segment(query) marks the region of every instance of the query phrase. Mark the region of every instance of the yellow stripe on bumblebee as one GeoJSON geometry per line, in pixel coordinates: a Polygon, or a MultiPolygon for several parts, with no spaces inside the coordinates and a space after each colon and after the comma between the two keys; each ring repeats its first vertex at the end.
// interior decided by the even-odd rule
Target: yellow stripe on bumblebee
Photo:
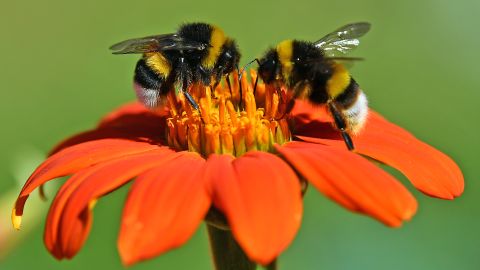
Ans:
{"type": "Polygon", "coordinates": [[[338,63],[333,63],[332,65],[333,71],[332,75],[328,81],[327,82],[326,88],[329,96],[333,99],[334,99],[345,91],[350,83],[351,77],[349,72],[348,71],[342,64],[338,63]]]}
{"type": "Polygon", "coordinates": [[[279,61],[282,67],[282,75],[285,81],[288,82],[293,69],[292,54],[293,56],[293,40],[287,40],[283,41],[277,45],[276,50],[278,54],[279,61]]]}
{"type": "Polygon", "coordinates": [[[148,66],[158,74],[156,75],[164,75],[161,77],[166,77],[170,74],[171,70],[171,66],[167,59],[160,53],[158,52],[153,52],[151,53],[145,53],[145,61],[148,66]]]}
{"type": "Polygon", "coordinates": [[[226,37],[223,31],[219,28],[215,26],[212,26],[212,30],[210,40],[210,46],[211,46],[208,50],[208,54],[206,58],[202,60],[202,65],[205,67],[209,68],[213,68],[221,52],[221,49],[227,38],[226,37]]]}

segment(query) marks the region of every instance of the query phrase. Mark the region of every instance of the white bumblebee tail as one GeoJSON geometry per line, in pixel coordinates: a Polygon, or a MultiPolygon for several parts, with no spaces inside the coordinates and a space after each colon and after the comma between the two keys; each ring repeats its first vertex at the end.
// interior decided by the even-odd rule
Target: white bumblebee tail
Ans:
{"type": "Polygon", "coordinates": [[[358,134],[364,126],[368,116],[368,101],[366,96],[360,88],[359,91],[356,102],[348,109],[342,111],[342,113],[347,123],[346,123],[348,131],[353,134],[358,134]]]}

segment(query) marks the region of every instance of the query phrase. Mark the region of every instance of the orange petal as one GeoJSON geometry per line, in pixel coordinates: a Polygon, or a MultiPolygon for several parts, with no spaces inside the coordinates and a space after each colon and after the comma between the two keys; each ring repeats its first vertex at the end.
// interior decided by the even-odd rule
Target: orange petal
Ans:
{"type": "Polygon", "coordinates": [[[132,103],[123,106],[115,110],[102,119],[98,127],[95,129],[75,135],[65,140],[52,149],[51,154],[53,154],[67,147],[89,141],[108,138],[119,138],[128,139],[134,141],[159,142],[163,142],[165,125],[166,122],[164,113],[149,111],[139,103],[132,103]]]}
{"type": "MultiPolygon", "coordinates": [[[[58,226],[64,207],[70,196],[83,181],[87,177],[91,174],[90,169],[92,168],[88,168],[77,173],[65,182],[59,190],[51,205],[46,221],[44,235],[44,243],[52,255],[58,259],[63,259],[65,256],[59,241],[58,240],[58,226]]],[[[83,212],[77,221],[79,223],[74,228],[85,228],[85,231],[89,231],[91,224],[92,216],[83,212]]],[[[71,246],[75,245],[79,249],[88,234],[84,234],[83,237],[77,237],[77,243],[72,243],[71,246]]],[[[80,235],[81,231],[76,233],[76,235],[80,235]]]]}
{"type": "Polygon", "coordinates": [[[417,203],[413,196],[397,181],[391,176],[364,158],[349,151],[334,147],[302,142],[291,142],[281,146],[276,146],[277,151],[281,153],[296,169],[303,176],[324,194],[351,210],[361,212],[371,216],[390,226],[400,226],[403,220],[408,220],[416,213],[417,203]]]}
{"type": "Polygon", "coordinates": [[[205,176],[212,179],[215,206],[225,214],[230,225],[234,236],[242,248],[252,260],[264,265],[269,263],[279,255],[292,241],[300,225],[302,213],[302,200],[299,180],[293,170],[283,161],[275,155],[263,152],[249,152],[234,160],[231,156],[221,155],[213,155],[208,158],[205,176]]]}
{"type": "Polygon", "coordinates": [[[190,238],[202,221],[208,211],[211,203],[204,178],[198,176],[206,161],[198,155],[193,153],[186,153],[181,156],[159,167],[146,172],[137,178],[132,186],[123,212],[122,223],[118,242],[118,246],[122,260],[125,265],[131,265],[139,261],[148,259],[159,255],[164,252],[181,245],[190,238]]]}
{"type": "Polygon", "coordinates": [[[88,142],[65,149],[50,157],[39,166],[33,173],[27,181],[21,191],[14,207],[13,218],[16,222],[15,226],[19,228],[24,205],[30,193],[39,186],[52,179],[68,175],[95,164],[124,156],[145,152],[159,148],[159,146],[153,145],[146,143],[117,139],[105,139],[96,141],[88,142]]]}
{"type": "Polygon", "coordinates": [[[72,176],[62,187],[59,191],[50,209],[45,230],[44,240],[47,247],[52,254],[59,259],[72,257],[76,254],[83,244],[89,232],[91,217],[91,209],[97,198],[106,194],[118,188],[134,177],[145,171],[161,165],[164,163],[177,157],[177,154],[165,147],[143,153],[122,157],[87,168],[72,176]]]}
{"type": "Polygon", "coordinates": [[[300,123],[308,122],[314,120],[328,122],[330,123],[332,119],[327,112],[326,107],[324,106],[313,105],[313,104],[303,100],[295,100],[295,104],[290,114],[296,119],[296,122],[302,122],[300,123]]]}
{"type": "Polygon", "coordinates": [[[386,120],[378,114],[374,112],[370,112],[370,117],[364,132],[355,140],[358,142],[358,152],[366,155],[390,165],[401,171],[411,180],[415,187],[428,195],[445,199],[452,199],[461,195],[464,189],[464,181],[463,176],[459,168],[453,160],[443,153],[428,145],[418,140],[411,134],[386,120]]]}
{"type": "Polygon", "coordinates": [[[104,116],[97,127],[118,127],[134,125],[151,127],[158,126],[158,121],[151,121],[153,116],[159,119],[167,114],[168,111],[164,110],[153,111],[148,109],[139,102],[131,102],[133,103],[128,103],[121,106],[104,116]]]}
{"type": "Polygon", "coordinates": [[[125,130],[109,128],[102,128],[88,131],[77,134],[63,141],[57,145],[49,152],[49,156],[53,155],[64,149],[83,143],[92,141],[108,139],[120,139],[127,140],[135,142],[143,142],[153,144],[158,144],[165,145],[163,140],[163,136],[160,136],[164,129],[160,129],[155,131],[156,134],[148,134],[144,133],[140,130],[130,129],[132,130],[125,130]]]}
{"type": "MultiPolygon", "coordinates": [[[[444,199],[452,199],[462,194],[464,187],[464,181],[462,173],[453,160],[443,153],[417,139],[413,135],[396,125],[387,121],[377,113],[371,110],[366,125],[359,135],[352,138],[357,152],[375,159],[391,166],[402,172],[412,183],[418,189],[428,195],[444,199]]],[[[315,108],[301,103],[296,109],[297,119],[296,137],[304,141],[318,143],[345,148],[344,144],[338,131],[333,129],[331,124],[332,120],[323,108],[315,108]]]]}

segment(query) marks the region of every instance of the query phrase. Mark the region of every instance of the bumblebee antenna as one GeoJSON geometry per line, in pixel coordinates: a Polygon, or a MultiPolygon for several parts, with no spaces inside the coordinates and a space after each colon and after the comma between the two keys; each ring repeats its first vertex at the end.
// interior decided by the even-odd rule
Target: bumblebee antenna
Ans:
{"type": "Polygon", "coordinates": [[[241,72],[239,70],[239,79],[241,79],[241,77],[246,68],[254,62],[256,61],[260,66],[260,61],[256,58],[246,64],[242,69],[241,72]]]}
{"type": "MultiPolygon", "coordinates": [[[[255,62],[257,62],[260,67],[261,64],[258,58],[256,58],[249,62],[245,65],[243,67],[240,71],[237,65],[237,69],[239,82],[239,87],[240,99],[239,106],[241,106],[243,94],[242,96],[242,88],[241,79],[243,75],[244,72],[248,66],[255,62]]],[[[255,96],[258,79],[258,73],[257,75],[254,86],[253,93],[255,96]]]]}

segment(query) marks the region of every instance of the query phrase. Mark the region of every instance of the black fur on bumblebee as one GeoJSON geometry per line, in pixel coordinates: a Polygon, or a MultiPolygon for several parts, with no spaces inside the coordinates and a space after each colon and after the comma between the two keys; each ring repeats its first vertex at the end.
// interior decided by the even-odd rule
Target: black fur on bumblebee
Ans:
{"type": "Polygon", "coordinates": [[[134,86],[138,99],[146,106],[153,109],[163,106],[166,100],[166,95],[171,91],[177,91],[183,93],[190,104],[198,111],[199,105],[188,92],[188,88],[193,84],[201,84],[207,86],[214,86],[224,77],[228,77],[237,66],[240,59],[240,53],[234,40],[226,36],[222,30],[214,25],[203,23],[189,23],[180,26],[176,33],[165,34],[125,40],[110,47],[114,54],[125,54],[140,53],[144,55],[136,64],[134,79],[134,86]]]}
{"type": "Polygon", "coordinates": [[[294,98],[306,99],[316,105],[326,105],[332,116],[336,127],[340,131],[349,151],[354,149],[353,139],[349,135],[359,132],[364,125],[368,112],[368,103],[365,95],[342,63],[361,59],[359,58],[340,56],[339,55],[347,53],[359,45],[359,38],[368,32],[370,28],[370,23],[361,22],[346,25],[328,34],[316,42],[293,40],[287,40],[280,42],[276,47],[269,49],[258,61],[258,76],[267,84],[272,85],[278,89],[283,86],[291,91],[294,98]]]}

